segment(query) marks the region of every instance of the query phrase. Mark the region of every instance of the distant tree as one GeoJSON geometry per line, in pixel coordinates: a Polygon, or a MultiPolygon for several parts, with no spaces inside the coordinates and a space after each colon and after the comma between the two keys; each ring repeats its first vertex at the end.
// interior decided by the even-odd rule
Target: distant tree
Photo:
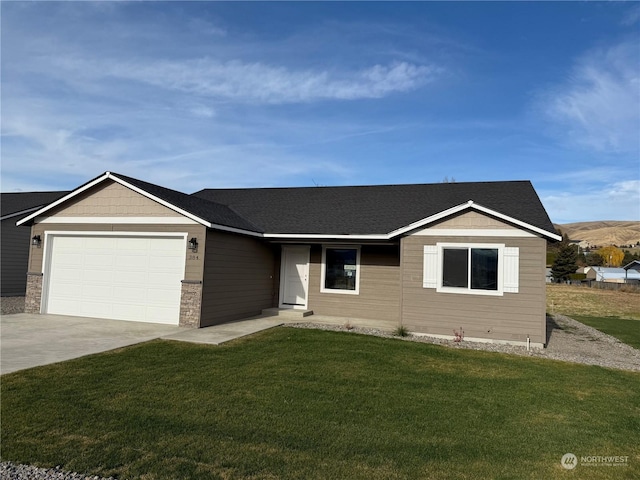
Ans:
{"type": "Polygon", "coordinates": [[[602,266],[603,264],[603,259],[598,254],[594,252],[591,252],[586,255],[585,261],[587,266],[602,266]]]}
{"type": "Polygon", "coordinates": [[[623,259],[621,263],[622,267],[623,266],[628,264],[637,259],[636,255],[627,250],[625,250],[623,259]]]}
{"type": "Polygon", "coordinates": [[[551,273],[553,278],[557,281],[567,280],[571,274],[574,274],[578,267],[577,262],[577,249],[572,245],[564,245],[558,252],[552,267],[551,273]]]}
{"type": "Polygon", "coordinates": [[[624,256],[624,252],[618,248],[614,246],[606,246],[608,247],[603,247],[598,250],[597,253],[603,260],[603,264],[610,267],[619,267],[622,263],[624,256]]]}

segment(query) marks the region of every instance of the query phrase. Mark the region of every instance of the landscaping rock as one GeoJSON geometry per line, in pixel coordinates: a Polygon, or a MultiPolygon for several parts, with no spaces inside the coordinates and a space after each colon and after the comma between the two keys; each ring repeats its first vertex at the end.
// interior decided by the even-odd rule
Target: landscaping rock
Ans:
{"type": "Polygon", "coordinates": [[[19,313],[24,313],[25,300],[25,296],[14,296],[10,297],[0,297],[0,314],[5,315],[19,313]]]}
{"type": "Polygon", "coordinates": [[[8,462],[0,462],[0,479],[7,480],[115,480],[114,477],[105,478],[97,476],[80,474],[61,470],[59,466],[50,469],[33,467],[28,465],[19,465],[8,462]]]}

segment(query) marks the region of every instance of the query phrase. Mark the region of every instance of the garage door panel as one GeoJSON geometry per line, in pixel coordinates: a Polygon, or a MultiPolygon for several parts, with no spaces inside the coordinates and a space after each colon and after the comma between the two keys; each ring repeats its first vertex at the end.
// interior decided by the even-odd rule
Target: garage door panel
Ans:
{"type": "Polygon", "coordinates": [[[91,266],[90,269],[77,271],[81,277],[81,278],[84,283],[88,282],[103,285],[110,285],[114,283],[115,277],[115,272],[105,269],[101,269],[91,266]]]}
{"type": "Polygon", "coordinates": [[[121,304],[114,304],[112,312],[112,318],[123,320],[145,321],[147,320],[143,320],[147,317],[146,307],[138,305],[132,305],[123,303],[121,304]]]}
{"type": "Polygon", "coordinates": [[[126,275],[124,275],[120,278],[118,283],[123,286],[129,287],[147,283],[152,276],[148,272],[144,271],[125,271],[126,275]]]}
{"type": "Polygon", "coordinates": [[[163,256],[151,255],[149,261],[149,267],[151,271],[168,271],[172,272],[181,267],[184,268],[184,257],[170,256],[169,255],[163,256]]]}
{"type": "Polygon", "coordinates": [[[100,252],[107,250],[112,250],[117,248],[117,239],[113,237],[104,236],[106,237],[90,236],[92,237],[84,237],[84,246],[85,250],[89,251],[93,251],[100,252]]]}
{"type": "Polygon", "coordinates": [[[87,266],[100,267],[100,268],[111,267],[115,265],[115,259],[113,255],[99,254],[91,254],[86,251],[83,260],[83,264],[87,266]]]}
{"type": "Polygon", "coordinates": [[[114,297],[115,299],[114,303],[118,302],[123,303],[133,304],[140,303],[146,303],[147,299],[147,288],[139,286],[115,286],[114,289],[114,297]]]}
{"type": "Polygon", "coordinates": [[[149,265],[149,259],[148,255],[133,255],[128,254],[124,255],[119,255],[116,259],[115,266],[120,269],[133,270],[144,270],[146,271],[149,265]]]}
{"type": "Polygon", "coordinates": [[[161,323],[178,324],[179,318],[181,281],[183,277],[186,248],[184,237],[127,237],[91,235],[79,236],[52,236],[46,310],[50,313],[161,323]]]}
{"type": "Polygon", "coordinates": [[[73,237],[59,237],[55,240],[60,240],[57,245],[57,246],[61,251],[65,250],[72,251],[81,251],[84,247],[84,237],[73,237]]]}
{"type": "Polygon", "coordinates": [[[51,286],[50,290],[55,297],[77,298],[81,291],[82,290],[78,289],[78,284],[75,282],[57,282],[51,286]]]}
{"type": "Polygon", "coordinates": [[[93,317],[98,318],[112,318],[112,304],[102,301],[83,300],[82,302],[79,302],[79,309],[80,313],[79,316],[93,317]]]}
{"type": "Polygon", "coordinates": [[[176,296],[174,292],[167,289],[166,290],[160,289],[150,290],[147,292],[149,293],[148,297],[150,306],[161,306],[166,307],[172,305],[177,301],[179,302],[179,296],[176,296]]]}
{"type": "Polygon", "coordinates": [[[67,266],[78,266],[82,265],[83,261],[83,257],[82,253],[76,252],[61,252],[57,255],[59,255],[59,259],[61,263],[67,266]]]}
{"type": "Polygon", "coordinates": [[[83,272],[77,268],[61,268],[58,272],[58,279],[62,282],[69,282],[76,283],[83,280],[83,272]]]}
{"type": "Polygon", "coordinates": [[[95,285],[89,284],[83,286],[81,292],[82,300],[92,301],[105,299],[113,297],[113,287],[110,285],[95,285]]]}
{"type": "Polygon", "coordinates": [[[67,298],[59,297],[58,296],[55,300],[53,305],[49,305],[52,309],[56,310],[50,313],[55,313],[59,310],[64,311],[78,310],[79,306],[79,302],[77,300],[77,295],[75,295],[67,298]]]}
{"type": "Polygon", "coordinates": [[[171,314],[172,310],[170,307],[164,307],[155,305],[153,306],[149,306],[146,313],[149,318],[164,318],[171,314]]]}
{"type": "Polygon", "coordinates": [[[153,288],[161,288],[169,284],[172,278],[175,278],[171,273],[162,271],[164,272],[151,272],[148,277],[148,285],[153,288]]]}

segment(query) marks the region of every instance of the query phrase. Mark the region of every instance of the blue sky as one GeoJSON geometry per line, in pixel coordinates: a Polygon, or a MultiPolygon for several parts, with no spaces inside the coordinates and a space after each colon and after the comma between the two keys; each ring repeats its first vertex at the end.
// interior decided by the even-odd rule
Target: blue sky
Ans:
{"type": "Polygon", "coordinates": [[[2,2],[2,106],[2,192],[72,189],[105,171],[114,171],[189,193],[202,188],[427,183],[444,181],[532,180],[554,223],[597,220],[640,220],[640,2],[411,2],[229,3],[211,2],[61,3],[2,2]]]}

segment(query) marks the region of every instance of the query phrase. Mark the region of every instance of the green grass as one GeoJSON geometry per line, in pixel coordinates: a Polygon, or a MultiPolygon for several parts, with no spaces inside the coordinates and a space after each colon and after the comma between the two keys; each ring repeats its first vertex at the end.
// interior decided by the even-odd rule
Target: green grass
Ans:
{"type": "Polygon", "coordinates": [[[638,478],[640,474],[640,374],[553,361],[466,350],[344,333],[287,328],[278,328],[219,347],[158,340],[116,351],[2,376],[2,459],[121,478],[167,479],[248,478],[389,479],[398,478],[520,479],[559,478],[638,478]],[[568,451],[580,455],[624,455],[630,458],[626,467],[580,467],[566,472],[558,461],[568,451]]]}
{"type": "Polygon", "coordinates": [[[573,318],[587,325],[597,329],[605,333],[615,337],[621,341],[637,349],[640,349],[640,322],[636,320],[627,319],[615,317],[572,316],[573,318]]]}

